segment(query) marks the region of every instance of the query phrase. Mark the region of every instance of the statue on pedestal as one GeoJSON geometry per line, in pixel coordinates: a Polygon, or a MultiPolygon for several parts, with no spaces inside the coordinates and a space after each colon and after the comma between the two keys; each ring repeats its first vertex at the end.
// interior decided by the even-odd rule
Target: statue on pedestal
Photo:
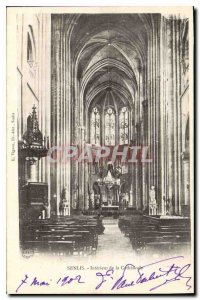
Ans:
{"type": "Polygon", "coordinates": [[[61,200],[60,207],[61,215],[64,216],[70,215],[70,212],[69,199],[67,199],[67,188],[63,188],[61,195],[61,200]]]}
{"type": "Polygon", "coordinates": [[[74,186],[73,192],[74,198],[73,196],[72,207],[73,209],[77,209],[78,207],[78,200],[79,202],[78,195],[78,185],[76,182],[74,186]]]}
{"type": "Polygon", "coordinates": [[[100,195],[96,194],[94,196],[94,209],[99,209],[100,207],[100,195]]]}
{"type": "Polygon", "coordinates": [[[149,215],[156,215],[157,213],[157,203],[155,197],[155,190],[154,186],[152,186],[149,192],[150,199],[149,202],[149,215]]]}
{"type": "Polygon", "coordinates": [[[95,209],[99,209],[101,205],[100,201],[101,199],[101,195],[100,188],[98,184],[98,182],[94,182],[93,186],[94,196],[94,207],[95,209]]]}
{"type": "Polygon", "coordinates": [[[166,215],[170,215],[170,200],[168,197],[166,200],[166,215]]]}

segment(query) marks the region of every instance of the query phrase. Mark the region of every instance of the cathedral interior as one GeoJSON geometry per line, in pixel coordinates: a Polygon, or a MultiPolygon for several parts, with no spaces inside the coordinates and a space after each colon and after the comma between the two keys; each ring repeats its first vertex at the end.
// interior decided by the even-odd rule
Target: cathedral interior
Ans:
{"type": "MultiPolygon", "coordinates": [[[[65,226],[79,219],[87,223],[94,215],[99,232],[103,232],[106,218],[116,219],[123,234],[128,232],[131,240],[131,225],[139,219],[144,228],[160,227],[162,240],[156,240],[161,246],[167,243],[163,238],[164,227],[171,226],[171,235],[175,227],[180,235],[181,244],[188,242],[190,211],[189,102],[189,23],[187,18],[174,15],[159,14],[47,14],[17,15],[17,43],[18,123],[19,188],[20,218],[22,241],[27,239],[22,229],[26,222],[34,224],[41,221],[44,226],[50,226],[49,222],[53,222],[52,226],[65,226]],[[118,151],[114,161],[111,156],[103,155],[99,161],[94,157],[90,160],[70,155],[65,149],[78,149],[79,154],[86,146],[94,153],[103,147],[111,152],[118,151]],[[122,159],[122,154],[131,149],[135,152],[135,160],[122,159]],[[186,228],[183,235],[179,225],[186,228]],[[142,159],[144,152],[147,160],[142,159]],[[66,153],[70,159],[66,159],[66,153]]],[[[48,242],[59,242],[60,235],[55,236],[49,230],[48,242]]]]}

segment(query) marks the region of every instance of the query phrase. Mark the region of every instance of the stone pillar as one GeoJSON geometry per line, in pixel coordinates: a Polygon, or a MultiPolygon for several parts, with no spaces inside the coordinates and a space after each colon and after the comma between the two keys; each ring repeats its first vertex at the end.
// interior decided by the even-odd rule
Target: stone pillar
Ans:
{"type": "MultiPolygon", "coordinates": [[[[61,102],[60,93],[60,75],[61,57],[60,55],[61,51],[60,47],[61,47],[61,16],[53,16],[52,19],[52,75],[51,73],[52,79],[51,95],[52,99],[52,128],[51,126],[52,134],[52,146],[58,147],[59,150],[60,144],[60,100],[61,102]]],[[[58,215],[60,214],[59,209],[61,189],[60,186],[60,163],[58,155],[57,155],[56,160],[52,168],[52,190],[51,194],[54,195],[54,199],[56,199],[56,214],[58,215]]],[[[61,152],[57,151],[57,154],[61,152]]]]}
{"type": "MultiPolygon", "coordinates": [[[[149,101],[145,100],[142,102],[143,110],[143,117],[142,128],[142,132],[143,146],[145,146],[149,147],[148,142],[148,102],[149,101]]],[[[147,162],[143,162],[145,163],[142,163],[142,192],[143,206],[143,210],[145,210],[147,208],[148,204],[147,185],[146,174],[148,169],[147,162]]]]}
{"type": "MultiPolygon", "coordinates": [[[[135,165],[136,171],[136,208],[139,210],[143,209],[142,208],[142,182],[141,165],[141,161],[137,161],[134,165],[135,165]]],[[[138,122],[136,125],[137,143],[138,146],[141,146],[141,122],[138,122]]]]}
{"type": "MultiPolygon", "coordinates": [[[[161,183],[162,190],[161,199],[163,199],[163,194],[171,203],[169,214],[180,214],[181,176],[181,140],[180,100],[180,57],[179,53],[180,49],[180,20],[176,20],[175,16],[168,19],[163,18],[162,23],[163,30],[162,31],[162,49],[166,49],[162,53],[161,69],[162,81],[162,87],[163,91],[161,99],[161,108],[160,112],[161,118],[161,128],[162,132],[161,139],[161,152],[162,172],[161,176],[162,184],[161,183]]],[[[161,209],[164,214],[164,203],[162,201],[161,209]]]]}
{"type": "Polygon", "coordinates": [[[133,194],[132,183],[131,186],[129,193],[129,200],[130,198],[129,202],[129,206],[132,207],[133,207],[133,194]]]}
{"type": "Polygon", "coordinates": [[[189,187],[190,181],[190,168],[189,153],[186,153],[186,151],[183,155],[183,162],[184,178],[184,205],[190,205],[190,197],[189,199],[190,194],[189,191],[190,191],[189,187]]]}
{"type": "Polygon", "coordinates": [[[161,213],[163,215],[167,214],[166,213],[166,188],[167,184],[166,169],[167,171],[166,162],[166,95],[165,93],[167,81],[166,78],[166,53],[164,49],[166,49],[166,22],[164,18],[161,18],[161,48],[160,55],[161,59],[160,66],[160,71],[162,75],[161,78],[161,91],[163,91],[160,96],[160,114],[161,118],[160,121],[160,125],[161,135],[160,140],[161,162],[161,213]]]}
{"type": "MultiPolygon", "coordinates": [[[[72,119],[71,115],[72,109],[72,102],[73,100],[71,88],[72,84],[71,82],[73,77],[71,65],[70,48],[70,33],[73,27],[73,15],[68,16],[60,15],[52,15],[52,60],[52,72],[51,76],[52,80],[51,91],[52,106],[51,139],[52,146],[57,146],[61,154],[57,159],[55,164],[52,166],[51,185],[51,192],[52,196],[56,191],[57,206],[56,213],[59,214],[59,209],[60,197],[62,189],[66,187],[66,196],[70,201],[70,208],[71,206],[71,196],[73,191],[71,185],[71,167],[73,164],[71,161],[63,159],[63,148],[71,145],[71,136],[73,136],[74,132],[71,135],[71,123],[72,119]]],[[[73,107],[77,106],[76,105],[75,101],[73,107]]]]}
{"type": "MultiPolygon", "coordinates": [[[[151,32],[148,36],[148,59],[147,72],[147,76],[148,104],[148,121],[147,119],[148,125],[148,131],[147,142],[150,148],[150,150],[149,148],[151,158],[154,159],[153,152],[153,77],[152,79],[153,73],[153,57],[152,53],[153,49],[153,33],[151,32]]],[[[152,185],[156,185],[154,184],[153,173],[153,161],[152,163],[148,165],[148,178],[147,187],[148,191],[149,189],[152,185]]],[[[148,198],[147,203],[148,205],[149,203],[149,197],[147,197],[148,198]]]]}
{"type": "MultiPolygon", "coordinates": [[[[41,130],[47,138],[46,141],[46,146],[48,149],[51,142],[51,50],[51,14],[42,14],[42,22],[41,26],[43,27],[42,34],[42,39],[41,44],[42,50],[41,65],[42,69],[41,76],[41,85],[40,89],[41,94],[39,98],[41,98],[42,106],[41,126],[41,130]]],[[[50,218],[50,214],[51,206],[50,208],[51,192],[51,165],[49,161],[45,158],[41,158],[42,164],[42,180],[48,184],[48,203],[46,207],[45,214],[45,218],[50,218]]]]}

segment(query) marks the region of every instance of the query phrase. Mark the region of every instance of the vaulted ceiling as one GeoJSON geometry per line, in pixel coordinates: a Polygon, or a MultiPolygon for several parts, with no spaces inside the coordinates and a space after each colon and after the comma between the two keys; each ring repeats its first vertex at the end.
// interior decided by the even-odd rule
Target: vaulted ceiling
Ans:
{"type": "Polygon", "coordinates": [[[81,91],[87,108],[88,107],[95,104],[104,105],[106,96],[114,99],[115,105],[120,106],[125,104],[131,106],[133,105],[138,88],[140,69],[145,69],[147,61],[147,57],[148,35],[152,33],[153,23],[152,15],[142,14],[81,14],[74,22],[74,27],[71,34],[71,51],[74,63],[76,67],[75,72],[80,84],[81,91]]]}

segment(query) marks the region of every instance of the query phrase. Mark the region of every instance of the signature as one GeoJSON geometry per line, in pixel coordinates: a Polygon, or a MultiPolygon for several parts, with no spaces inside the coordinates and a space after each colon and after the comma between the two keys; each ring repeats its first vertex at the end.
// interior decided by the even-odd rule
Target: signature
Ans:
{"type": "Polygon", "coordinates": [[[152,282],[152,285],[149,291],[153,291],[167,284],[178,281],[182,280],[185,282],[185,286],[188,291],[191,287],[190,282],[192,277],[187,276],[187,272],[191,265],[192,264],[187,264],[179,265],[173,261],[180,260],[184,258],[183,256],[177,256],[157,261],[150,264],[145,265],[138,268],[131,263],[126,265],[122,273],[118,279],[114,279],[114,273],[115,273],[113,268],[108,269],[105,273],[97,272],[96,276],[100,278],[100,281],[95,288],[97,290],[101,288],[108,281],[111,288],[109,289],[114,290],[119,290],[119,289],[131,287],[149,282],[152,282]],[[127,275],[127,271],[130,267],[132,268],[131,275],[132,279],[128,280],[126,277],[127,275]],[[153,272],[149,270],[150,265],[154,268],[153,272]]]}
{"type": "MultiPolygon", "coordinates": [[[[150,282],[151,284],[149,291],[157,290],[161,287],[177,281],[182,281],[185,286],[187,290],[191,289],[191,278],[188,274],[191,264],[186,264],[181,261],[184,257],[182,256],[178,256],[160,260],[140,267],[136,267],[131,263],[127,264],[124,268],[122,274],[116,278],[114,267],[110,267],[105,273],[99,272],[95,273],[97,280],[98,278],[98,283],[95,287],[96,290],[100,290],[102,286],[106,287],[111,290],[116,290],[133,287],[137,285],[144,284],[150,282]]],[[[25,274],[24,278],[20,282],[16,290],[16,294],[21,290],[23,286],[28,285],[28,286],[47,287],[51,285],[57,285],[61,287],[66,285],[85,284],[90,283],[90,281],[86,282],[82,280],[82,275],[70,276],[61,277],[55,280],[55,281],[51,279],[47,280],[40,279],[36,276],[32,276],[25,274]]]]}

